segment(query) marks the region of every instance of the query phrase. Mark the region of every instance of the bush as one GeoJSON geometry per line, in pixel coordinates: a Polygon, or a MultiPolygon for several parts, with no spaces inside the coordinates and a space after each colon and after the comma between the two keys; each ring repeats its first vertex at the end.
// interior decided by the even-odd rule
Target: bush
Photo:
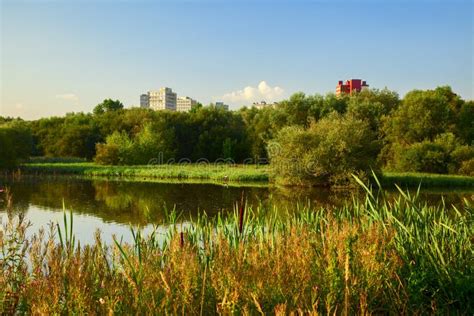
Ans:
{"type": "Polygon", "coordinates": [[[116,131],[106,138],[106,144],[96,144],[96,154],[95,161],[100,164],[109,165],[125,164],[129,164],[133,162],[133,159],[131,154],[133,146],[133,142],[125,132],[120,132],[116,131]]]}
{"type": "Polygon", "coordinates": [[[8,168],[16,166],[20,161],[28,158],[32,150],[32,138],[31,133],[22,122],[12,121],[2,125],[0,125],[0,168],[8,168]]]}
{"type": "Polygon", "coordinates": [[[447,173],[448,169],[448,163],[449,157],[441,145],[427,141],[416,143],[406,148],[402,148],[401,151],[397,168],[398,170],[435,173],[447,173]]]}
{"type": "Polygon", "coordinates": [[[474,158],[472,158],[469,160],[463,161],[459,169],[459,173],[464,175],[473,176],[474,178],[474,158]]]}
{"type": "Polygon", "coordinates": [[[78,163],[85,162],[88,160],[84,158],[72,157],[56,157],[40,156],[36,156],[34,157],[30,157],[28,161],[28,163],[46,163],[44,164],[51,163],[78,163]]]}
{"type": "Polygon", "coordinates": [[[174,134],[173,130],[167,130],[161,131],[152,125],[147,123],[143,128],[134,138],[130,138],[124,131],[120,132],[116,131],[111,135],[107,137],[105,144],[97,144],[95,161],[100,164],[109,165],[121,165],[144,164],[149,163],[151,159],[161,158],[163,162],[173,157],[175,153],[172,144],[174,138],[174,134]]]}
{"type": "Polygon", "coordinates": [[[270,143],[269,152],[272,168],[272,174],[277,183],[297,185],[301,184],[320,185],[348,185],[352,183],[352,174],[357,174],[361,177],[366,177],[372,169],[378,171],[376,160],[380,147],[375,134],[370,128],[369,123],[349,115],[344,116],[334,113],[312,125],[307,130],[300,127],[289,127],[284,129],[279,133],[274,141],[270,143]]]}
{"type": "Polygon", "coordinates": [[[133,149],[135,156],[133,160],[135,164],[148,164],[153,159],[163,163],[175,156],[175,152],[173,144],[174,138],[174,130],[172,129],[163,130],[158,128],[152,124],[146,124],[143,128],[137,135],[134,140],[133,149]],[[162,162],[158,160],[162,158],[162,162]]]}
{"type": "Polygon", "coordinates": [[[404,146],[395,143],[392,147],[393,160],[392,165],[393,169],[399,171],[425,172],[434,173],[449,173],[454,174],[458,173],[464,162],[474,158],[474,146],[462,145],[460,140],[456,138],[453,133],[444,133],[439,135],[432,141],[427,140],[404,146]]]}
{"type": "Polygon", "coordinates": [[[465,167],[470,164],[468,162],[474,159],[474,146],[462,145],[464,146],[459,146],[454,149],[451,153],[451,162],[449,168],[449,173],[458,173],[467,175],[465,167]],[[465,171],[461,171],[462,168],[465,171]],[[463,167],[464,164],[464,169],[463,167]]]}

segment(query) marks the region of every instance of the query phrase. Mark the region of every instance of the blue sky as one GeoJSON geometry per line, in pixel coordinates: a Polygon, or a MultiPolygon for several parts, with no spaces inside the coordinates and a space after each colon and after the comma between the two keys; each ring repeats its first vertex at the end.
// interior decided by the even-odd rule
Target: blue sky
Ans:
{"type": "Polygon", "coordinates": [[[297,91],[325,94],[334,90],[338,80],[362,78],[375,88],[389,88],[403,94],[414,88],[425,89],[448,84],[465,99],[472,99],[474,94],[473,73],[473,1],[383,1],[379,0],[355,1],[157,1],[1,1],[1,98],[0,115],[19,116],[29,119],[72,112],[89,111],[104,98],[120,99],[126,106],[138,105],[140,93],[164,86],[172,87],[179,95],[188,95],[205,104],[222,99],[235,108],[262,99],[269,101],[285,98],[297,91]]]}

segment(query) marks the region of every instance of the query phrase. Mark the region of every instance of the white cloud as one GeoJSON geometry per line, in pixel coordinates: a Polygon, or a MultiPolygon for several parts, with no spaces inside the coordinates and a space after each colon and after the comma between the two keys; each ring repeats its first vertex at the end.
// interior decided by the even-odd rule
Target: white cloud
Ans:
{"type": "Polygon", "coordinates": [[[234,103],[245,102],[245,103],[261,101],[263,100],[269,102],[277,101],[283,97],[285,93],[284,89],[278,86],[272,87],[265,82],[267,81],[261,81],[256,87],[248,86],[243,89],[224,94],[222,97],[223,100],[227,102],[234,103]]]}
{"type": "Polygon", "coordinates": [[[78,96],[72,93],[67,93],[65,94],[59,94],[55,96],[58,99],[72,101],[77,101],[79,100],[78,96]]]}

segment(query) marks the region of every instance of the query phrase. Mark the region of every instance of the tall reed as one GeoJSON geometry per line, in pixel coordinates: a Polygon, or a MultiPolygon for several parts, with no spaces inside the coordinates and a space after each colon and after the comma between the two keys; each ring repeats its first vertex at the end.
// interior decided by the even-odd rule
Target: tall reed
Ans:
{"type": "Polygon", "coordinates": [[[42,231],[29,240],[24,237],[24,218],[10,216],[3,229],[1,266],[3,273],[0,282],[1,313],[80,314],[215,314],[283,314],[294,313],[354,314],[473,313],[474,275],[472,239],[473,234],[472,207],[467,199],[462,209],[447,205],[429,206],[419,199],[419,194],[412,195],[400,189],[397,199],[386,199],[383,190],[373,190],[360,182],[367,195],[363,202],[357,200],[335,209],[312,208],[306,205],[297,205],[294,210],[264,209],[236,204],[233,214],[209,217],[205,212],[185,225],[179,223],[179,215],[173,210],[168,213],[167,232],[161,236],[157,228],[146,236],[141,230],[132,230],[133,242],[128,245],[115,236],[113,245],[104,245],[98,232],[94,245],[81,246],[74,241],[72,214],[64,219],[63,225],[51,226],[48,238],[42,231]],[[32,268],[27,270],[27,260],[32,268]]]}

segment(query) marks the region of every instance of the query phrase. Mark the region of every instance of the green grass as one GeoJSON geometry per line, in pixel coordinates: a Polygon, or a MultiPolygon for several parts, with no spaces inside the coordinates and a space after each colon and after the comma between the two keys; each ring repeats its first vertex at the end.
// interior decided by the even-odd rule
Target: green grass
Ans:
{"type": "Polygon", "coordinates": [[[355,201],[335,209],[314,209],[304,205],[292,213],[279,212],[274,208],[254,209],[240,205],[228,216],[209,217],[204,214],[182,226],[176,213],[169,214],[165,225],[146,236],[139,230],[132,230],[134,241],[130,244],[121,243],[119,235],[113,245],[104,245],[98,233],[95,244],[80,247],[75,240],[72,214],[52,228],[49,237],[44,232],[32,238],[26,238],[27,223],[21,215],[15,218],[11,209],[0,240],[0,263],[3,273],[0,277],[0,314],[182,314],[186,315],[233,314],[341,314],[345,315],[370,314],[437,314],[472,315],[474,308],[472,297],[474,290],[474,256],[472,251],[473,209],[467,200],[462,209],[444,205],[427,206],[419,197],[400,190],[398,198],[387,200],[383,191],[373,192],[368,189],[364,202],[355,201]]]}
{"type": "Polygon", "coordinates": [[[29,174],[64,174],[79,175],[95,177],[114,177],[144,179],[174,179],[187,180],[189,179],[202,180],[245,182],[268,182],[268,166],[248,165],[199,165],[195,164],[185,165],[162,165],[140,166],[105,166],[92,163],[26,163],[21,168],[22,172],[29,174]]]}
{"type": "MultiPolygon", "coordinates": [[[[96,164],[91,162],[73,163],[63,163],[27,163],[21,166],[21,171],[26,174],[57,175],[76,175],[92,177],[123,178],[124,179],[146,181],[162,180],[169,179],[190,181],[191,180],[200,181],[205,180],[206,182],[219,183],[226,181],[232,182],[261,183],[266,183],[270,181],[268,165],[236,165],[232,166],[226,165],[199,165],[195,164],[185,165],[163,165],[141,166],[105,166],[96,164]]],[[[421,182],[422,188],[439,188],[474,187],[474,177],[454,175],[449,175],[418,173],[384,172],[380,182],[386,186],[391,186],[394,184],[404,187],[417,187],[421,182]]]]}
{"type": "Polygon", "coordinates": [[[384,172],[382,179],[383,183],[388,185],[392,184],[396,184],[403,187],[417,187],[421,184],[422,188],[433,187],[433,188],[438,187],[448,188],[453,187],[474,187],[474,177],[457,175],[431,174],[427,173],[403,172],[384,172]]]}

